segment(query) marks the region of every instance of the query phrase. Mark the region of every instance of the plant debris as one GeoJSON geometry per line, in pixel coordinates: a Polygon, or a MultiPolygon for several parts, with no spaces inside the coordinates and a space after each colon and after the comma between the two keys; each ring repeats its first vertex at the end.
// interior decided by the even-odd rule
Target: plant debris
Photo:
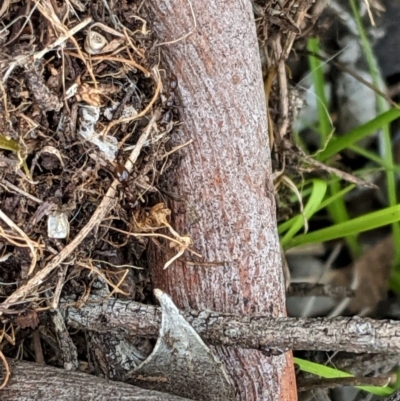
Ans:
{"type": "Polygon", "coordinates": [[[60,329],[41,330],[52,324],[41,311],[57,307],[61,292],[84,302],[100,282],[110,287],[108,294],[142,302],[151,292],[150,280],[146,272],[145,244],[156,236],[158,245],[176,248],[174,260],[190,249],[191,239],[175,232],[169,223],[169,209],[155,201],[160,173],[167,171],[175,150],[169,144],[169,137],[180,122],[175,100],[176,77],[166,71],[160,75],[158,50],[154,46],[154,36],[139,13],[140,2],[126,1],[113,5],[97,0],[87,3],[76,1],[58,3],[48,0],[20,0],[1,4],[0,12],[0,290],[2,301],[0,305],[2,350],[0,357],[15,356],[21,346],[27,359],[38,352],[34,332],[39,326],[41,339],[48,345],[43,349],[45,360],[56,366],[64,366],[62,352],[54,352],[60,329]]]}

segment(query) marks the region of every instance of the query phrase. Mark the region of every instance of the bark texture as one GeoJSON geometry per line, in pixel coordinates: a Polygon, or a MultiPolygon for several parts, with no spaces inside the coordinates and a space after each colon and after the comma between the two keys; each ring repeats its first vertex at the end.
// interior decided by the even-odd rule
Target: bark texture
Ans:
{"type": "MultiPolygon", "coordinates": [[[[165,260],[160,259],[160,249],[154,249],[152,268],[155,287],[161,289],[170,295],[179,308],[211,309],[217,311],[280,316],[285,314],[284,284],[276,223],[268,141],[267,118],[260,59],[252,7],[250,0],[207,0],[192,2],[184,0],[154,0],[143,3],[151,15],[150,19],[162,45],[162,53],[168,66],[178,78],[184,125],[175,138],[177,145],[193,139],[189,146],[182,150],[183,159],[175,170],[168,189],[181,199],[170,204],[173,211],[172,223],[178,232],[190,234],[194,241],[194,248],[204,256],[202,260],[192,260],[190,254],[167,269],[162,270],[165,260]]],[[[296,400],[295,386],[291,392],[283,387],[294,378],[290,353],[272,359],[258,351],[219,347],[215,351],[224,362],[236,385],[240,400],[296,400]]]]}
{"type": "MultiPolygon", "coordinates": [[[[192,310],[181,312],[184,318],[208,344],[223,345],[241,348],[248,348],[266,351],[270,349],[282,349],[328,351],[343,351],[355,353],[378,353],[395,354],[400,353],[400,321],[378,320],[357,317],[323,318],[292,318],[284,317],[274,318],[262,316],[245,316],[234,314],[192,310]]],[[[101,332],[124,329],[134,336],[157,337],[161,322],[161,309],[155,306],[117,300],[108,300],[103,303],[96,302],[87,304],[79,309],[69,307],[66,312],[67,323],[77,328],[101,332]]]]}
{"type": "Polygon", "coordinates": [[[1,401],[31,401],[35,400],[48,401],[119,401],[191,401],[185,398],[158,392],[146,390],[123,383],[117,382],[112,382],[89,375],[81,372],[69,371],[62,369],[25,362],[20,362],[9,360],[11,371],[11,378],[5,389],[1,390],[0,395],[1,401]]]}

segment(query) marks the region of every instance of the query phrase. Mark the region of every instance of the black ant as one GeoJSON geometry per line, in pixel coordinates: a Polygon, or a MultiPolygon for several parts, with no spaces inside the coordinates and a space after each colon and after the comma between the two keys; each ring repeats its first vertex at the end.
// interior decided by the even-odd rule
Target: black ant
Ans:
{"type": "Polygon", "coordinates": [[[115,165],[113,174],[115,178],[119,181],[119,185],[123,198],[127,200],[128,204],[135,205],[137,197],[129,188],[129,183],[131,182],[130,178],[130,174],[124,165],[123,161],[121,159],[117,159],[117,161],[115,165]]]}
{"type": "Polygon", "coordinates": [[[114,174],[115,178],[117,178],[120,183],[124,186],[126,186],[128,183],[129,177],[129,173],[122,162],[118,162],[115,167],[114,174]]]}
{"type": "Polygon", "coordinates": [[[163,109],[165,112],[163,116],[160,121],[161,124],[166,125],[172,121],[174,114],[174,110],[178,105],[176,101],[176,95],[175,91],[178,85],[177,77],[173,74],[171,74],[171,78],[169,84],[169,95],[165,102],[163,106],[163,109]]]}

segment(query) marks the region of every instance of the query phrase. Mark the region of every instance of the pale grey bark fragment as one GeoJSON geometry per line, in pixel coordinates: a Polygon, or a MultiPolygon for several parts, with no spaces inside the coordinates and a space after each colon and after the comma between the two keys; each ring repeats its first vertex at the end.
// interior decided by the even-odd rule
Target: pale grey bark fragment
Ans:
{"type": "Polygon", "coordinates": [[[68,370],[77,370],[79,366],[78,356],[76,347],[71,338],[66,327],[65,322],[62,317],[60,312],[57,308],[57,310],[51,312],[51,317],[54,325],[54,329],[56,334],[59,347],[64,368],[68,370]]]}
{"type": "Polygon", "coordinates": [[[130,376],[136,384],[142,387],[180,395],[198,400],[231,401],[235,399],[232,385],[222,363],[203,342],[199,336],[180,314],[179,311],[168,296],[160,290],[156,290],[155,294],[161,305],[162,311],[162,320],[159,337],[152,353],[138,368],[131,372],[130,376]]]}
{"type": "MultiPolygon", "coordinates": [[[[87,330],[87,346],[91,362],[97,375],[111,380],[122,381],[126,381],[126,374],[135,368],[147,358],[153,348],[149,339],[144,339],[127,334],[127,330],[122,329],[103,332],[87,330]]],[[[107,285],[104,280],[99,278],[96,284],[96,291],[91,293],[99,299],[108,298],[110,293],[107,285]]]]}

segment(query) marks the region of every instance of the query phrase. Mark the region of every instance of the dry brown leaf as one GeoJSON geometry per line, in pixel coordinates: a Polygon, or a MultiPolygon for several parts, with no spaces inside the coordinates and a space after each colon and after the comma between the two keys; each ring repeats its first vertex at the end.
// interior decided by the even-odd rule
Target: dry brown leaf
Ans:
{"type": "Polygon", "coordinates": [[[31,328],[33,329],[37,327],[39,323],[39,319],[36,311],[31,310],[15,317],[14,322],[16,325],[23,329],[26,328],[31,328]]]}
{"type": "Polygon", "coordinates": [[[183,254],[187,250],[201,257],[201,255],[196,254],[194,251],[189,249],[193,242],[189,236],[180,236],[171,226],[168,221],[171,213],[170,209],[166,207],[164,203],[159,203],[154,206],[148,211],[139,211],[134,215],[132,224],[135,231],[148,232],[153,232],[162,228],[167,228],[173,237],[169,243],[170,248],[176,250],[177,252],[164,266],[164,270],[169,266],[183,254]]]}
{"type": "Polygon", "coordinates": [[[393,262],[394,252],[393,236],[389,235],[371,247],[353,264],[344,269],[336,270],[331,271],[330,275],[326,282],[339,286],[351,284],[351,288],[355,291],[355,297],[348,300],[347,309],[353,314],[365,314],[370,313],[375,309],[379,302],[385,299],[387,295],[389,278],[391,266],[393,262]]]}
{"type": "Polygon", "coordinates": [[[101,107],[103,104],[102,96],[103,97],[117,92],[117,88],[116,88],[111,85],[100,85],[96,88],[85,83],[83,83],[78,85],[77,90],[76,97],[78,101],[83,101],[92,106],[101,107]]]}
{"type": "Polygon", "coordinates": [[[133,220],[133,226],[135,231],[144,232],[151,232],[155,230],[169,226],[168,219],[172,211],[166,207],[165,207],[164,203],[159,203],[154,206],[148,211],[144,211],[142,210],[135,213],[133,220]]]}

